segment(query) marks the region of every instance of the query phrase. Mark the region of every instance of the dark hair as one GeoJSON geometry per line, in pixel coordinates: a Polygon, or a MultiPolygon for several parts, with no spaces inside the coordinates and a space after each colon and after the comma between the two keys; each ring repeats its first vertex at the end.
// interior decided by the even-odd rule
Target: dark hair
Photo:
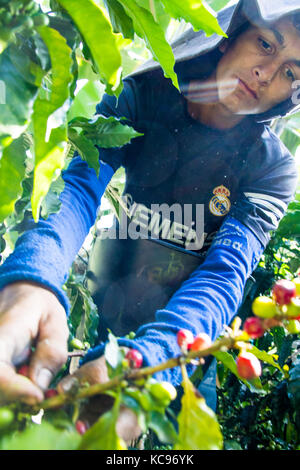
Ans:
{"type": "Polygon", "coordinates": [[[298,13],[297,13],[292,16],[292,20],[293,24],[295,27],[299,32],[300,35],[300,12],[298,13]]]}

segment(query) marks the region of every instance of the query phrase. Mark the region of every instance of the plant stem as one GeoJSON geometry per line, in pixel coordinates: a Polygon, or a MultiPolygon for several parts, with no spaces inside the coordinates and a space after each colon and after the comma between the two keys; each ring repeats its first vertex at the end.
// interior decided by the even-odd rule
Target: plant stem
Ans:
{"type": "Polygon", "coordinates": [[[34,408],[35,413],[39,411],[39,409],[50,409],[60,407],[75,400],[79,400],[89,398],[115,388],[119,386],[123,380],[134,380],[152,375],[163,370],[180,366],[189,362],[193,359],[204,357],[212,354],[224,348],[230,348],[234,346],[235,340],[230,337],[224,337],[219,340],[215,341],[210,347],[200,351],[192,351],[187,354],[183,354],[155,366],[150,366],[140,369],[133,369],[126,371],[122,374],[113,378],[106,382],[94,384],[87,387],[81,387],[75,392],[60,394],[45,400],[39,404],[39,408],[34,408]]]}

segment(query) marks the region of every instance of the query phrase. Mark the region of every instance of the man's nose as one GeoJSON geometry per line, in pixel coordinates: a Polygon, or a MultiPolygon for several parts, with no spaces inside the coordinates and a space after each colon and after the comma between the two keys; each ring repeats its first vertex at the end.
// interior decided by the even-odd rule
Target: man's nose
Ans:
{"type": "Polygon", "coordinates": [[[278,65],[275,61],[270,61],[270,62],[258,65],[253,69],[254,78],[258,81],[260,85],[267,85],[271,83],[278,71],[278,65]]]}

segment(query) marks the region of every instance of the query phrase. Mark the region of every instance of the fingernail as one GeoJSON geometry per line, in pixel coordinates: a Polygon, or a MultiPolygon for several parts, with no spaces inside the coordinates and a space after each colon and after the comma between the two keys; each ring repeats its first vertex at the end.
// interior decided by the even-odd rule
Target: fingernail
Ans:
{"type": "Polygon", "coordinates": [[[53,375],[50,370],[46,369],[47,368],[42,368],[39,372],[37,376],[36,382],[39,387],[43,390],[47,389],[53,377],[53,375]]]}

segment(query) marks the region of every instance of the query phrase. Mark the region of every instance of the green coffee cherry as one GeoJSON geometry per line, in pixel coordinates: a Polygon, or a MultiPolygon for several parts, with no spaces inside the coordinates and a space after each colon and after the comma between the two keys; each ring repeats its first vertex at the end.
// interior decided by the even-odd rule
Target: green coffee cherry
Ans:
{"type": "Polygon", "coordinates": [[[289,320],[285,326],[286,326],[287,331],[291,334],[299,334],[300,332],[300,322],[297,320],[289,320]]]}
{"type": "Polygon", "coordinates": [[[13,421],[14,419],[14,415],[13,411],[9,408],[7,407],[2,407],[4,408],[0,408],[0,430],[7,428],[13,421]]]}
{"type": "Polygon", "coordinates": [[[164,406],[168,406],[169,405],[171,401],[175,399],[177,395],[177,393],[175,387],[170,383],[165,381],[163,382],[150,384],[148,389],[151,395],[164,406]]]}
{"type": "Polygon", "coordinates": [[[293,283],[295,284],[296,288],[296,295],[299,296],[300,296],[300,276],[297,277],[293,279],[293,283]]]}
{"type": "Polygon", "coordinates": [[[23,19],[22,24],[23,27],[28,29],[32,29],[34,25],[34,22],[32,18],[28,16],[27,16],[23,19]]]}
{"type": "Polygon", "coordinates": [[[48,16],[43,14],[40,14],[32,17],[33,21],[35,27],[43,26],[47,26],[49,24],[49,20],[48,16]]]}
{"type": "Polygon", "coordinates": [[[6,25],[10,23],[12,19],[12,16],[10,12],[6,11],[4,11],[1,15],[1,21],[6,25]]]}
{"type": "Polygon", "coordinates": [[[291,300],[290,304],[286,306],[286,312],[285,312],[288,317],[292,317],[296,318],[296,317],[300,316],[300,299],[299,297],[295,297],[291,300]]]}
{"type": "Polygon", "coordinates": [[[77,338],[73,338],[70,342],[70,346],[74,348],[74,349],[83,350],[85,349],[85,347],[82,341],[81,341],[77,338]]]}

